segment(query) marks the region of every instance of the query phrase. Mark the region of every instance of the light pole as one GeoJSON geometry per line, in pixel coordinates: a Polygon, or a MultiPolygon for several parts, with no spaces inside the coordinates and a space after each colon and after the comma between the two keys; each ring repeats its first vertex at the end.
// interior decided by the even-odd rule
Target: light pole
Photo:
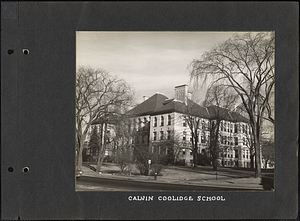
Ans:
{"type": "Polygon", "coordinates": [[[148,176],[150,176],[150,171],[151,159],[149,159],[148,162],[148,176]]]}

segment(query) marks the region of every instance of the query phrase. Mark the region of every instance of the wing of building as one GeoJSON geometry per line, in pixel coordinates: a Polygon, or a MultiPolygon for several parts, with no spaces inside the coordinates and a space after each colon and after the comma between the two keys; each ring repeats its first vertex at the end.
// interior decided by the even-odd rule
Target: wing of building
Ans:
{"type": "MultiPolygon", "coordinates": [[[[232,167],[250,167],[251,133],[247,118],[237,113],[221,107],[215,106],[204,107],[196,103],[191,100],[191,95],[188,91],[188,85],[175,86],[175,96],[171,99],[161,93],[157,93],[148,98],[144,96],[144,101],[127,112],[126,114],[130,119],[130,125],[128,129],[133,132],[131,142],[133,148],[139,148],[140,145],[148,146],[149,151],[158,151],[160,154],[171,155],[172,159],[167,163],[176,163],[184,165],[189,165],[193,164],[193,160],[192,135],[191,130],[184,116],[188,115],[199,119],[200,124],[198,130],[197,139],[199,140],[197,150],[203,161],[198,164],[205,164],[210,162],[205,162],[204,158],[209,159],[210,149],[209,150],[210,136],[210,125],[218,119],[220,120],[219,145],[219,164],[223,166],[232,167]],[[172,147],[165,148],[162,144],[172,140],[172,147]]],[[[93,127],[101,125],[101,120],[93,122],[93,127]]],[[[110,122],[110,134],[112,134],[113,126],[114,122],[110,122]]],[[[114,155],[113,151],[107,151],[107,155],[114,155]]]]}

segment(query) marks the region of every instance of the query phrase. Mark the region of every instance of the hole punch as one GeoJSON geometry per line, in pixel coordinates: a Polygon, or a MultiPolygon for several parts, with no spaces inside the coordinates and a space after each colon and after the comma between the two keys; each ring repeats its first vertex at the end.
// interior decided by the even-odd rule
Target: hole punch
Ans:
{"type": "Polygon", "coordinates": [[[14,53],[14,50],[12,49],[10,49],[6,52],[10,55],[14,53]]]}
{"type": "Polygon", "coordinates": [[[28,53],[29,55],[29,50],[27,49],[23,49],[23,54],[27,55],[28,53]]]}
{"type": "Polygon", "coordinates": [[[13,172],[14,171],[13,167],[8,167],[8,172],[13,172]]]}
{"type": "Polygon", "coordinates": [[[25,173],[29,172],[29,167],[25,167],[21,170],[25,173]]]}

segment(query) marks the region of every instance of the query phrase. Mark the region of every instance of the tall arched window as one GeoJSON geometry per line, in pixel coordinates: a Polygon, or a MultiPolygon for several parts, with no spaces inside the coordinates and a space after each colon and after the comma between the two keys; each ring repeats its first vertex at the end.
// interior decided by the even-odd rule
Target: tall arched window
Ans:
{"type": "Polygon", "coordinates": [[[168,125],[171,125],[171,117],[172,116],[168,115],[168,125]]]}
{"type": "Polygon", "coordinates": [[[161,116],[161,124],[159,125],[164,126],[164,118],[165,117],[161,116]]]}

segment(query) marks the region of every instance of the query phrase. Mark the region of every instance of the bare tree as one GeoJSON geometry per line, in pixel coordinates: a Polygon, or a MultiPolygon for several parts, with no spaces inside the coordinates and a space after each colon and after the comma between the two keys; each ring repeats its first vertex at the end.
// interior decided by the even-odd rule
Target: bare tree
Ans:
{"type": "Polygon", "coordinates": [[[190,139],[191,144],[190,146],[186,144],[187,145],[184,145],[185,149],[190,149],[192,150],[193,158],[193,164],[194,168],[196,168],[198,163],[199,145],[199,139],[200,133],[204,133],[202,134],[205,135],[207,128],[205,125],[204,119],[199,115],[199,105],[191,100],[188,100],[187,104],[185,104],[182,108],[182,113],[181,118],[187,125],[189,129],[189,131],[191,135],[191,141],[190,139]]]}
{"type": "Polygon", "coordinates": [[[209,147],[212,165],[213,165],[213,170],[217,170],[220,148],[220,124],[224,118],[224,112],[231,110],[233,110],[238,101],[238,97],[230,88],[222,86],[224,85],[213,84],[207,90],[205,99],[203,103],[204,106],[208,107],[210,113],[212,118],[211,118],[209,130],[210,132],[209,147]]]}
{"type": "Polygon", "coordinates": [[[133,159],[132,153],[133,151],[133,147],[132,142],[134,135],[135,137],[135,132],[132,127],[131,122],[131,120],[127,115],[123,114],[117,117],[114,125],[115,133],[115,137],[112,139],[115,144],[116,160],[120,168],[122,173],[126,170],[126,167],[129,172],[130,168],[129,164],[131,164],[133,159]]]}
{"type": "Polygon", "coordinates": [[[261,168],[260,133],[262,121],[268,108],[271,108],[270,101],[271,94],[275,81],[274,67],[275,47],[275,37],[274,33],[249,33],[241,35],[236,35],[209,51],[203,54],[201,58],[193,61],[190,66],[191,70],[190,76],[196,83],[210,79],[212,80],[212,84],[217,83],[232,88],[239,96],[244,106],[249,118],[254,140],[255,154],[255,177],[261,177],[261,168]]]}
{"type": "MultiPolygon", "coordinates": [[[[92,123],[96,119],[106,116],[107,113],[118,112],[123,109],[124,106],[130,105],[132,98],[132,92],[129,86],[122,80],[120,80],[113,76],[111,76],[105,71],[101,69],[96,70],[88,67],[80,67],[77,72],[76,81],[76,98],[75,102],[76,108],[75,112],[76,116],[76,140],[78,148],[78,162],[77,166],[78,170],[81,170],[82,164],[82,159],[83,145],[86,139],[92,123]]],[[[105,145],[105,141],[103,147],[105,145]]]]}

